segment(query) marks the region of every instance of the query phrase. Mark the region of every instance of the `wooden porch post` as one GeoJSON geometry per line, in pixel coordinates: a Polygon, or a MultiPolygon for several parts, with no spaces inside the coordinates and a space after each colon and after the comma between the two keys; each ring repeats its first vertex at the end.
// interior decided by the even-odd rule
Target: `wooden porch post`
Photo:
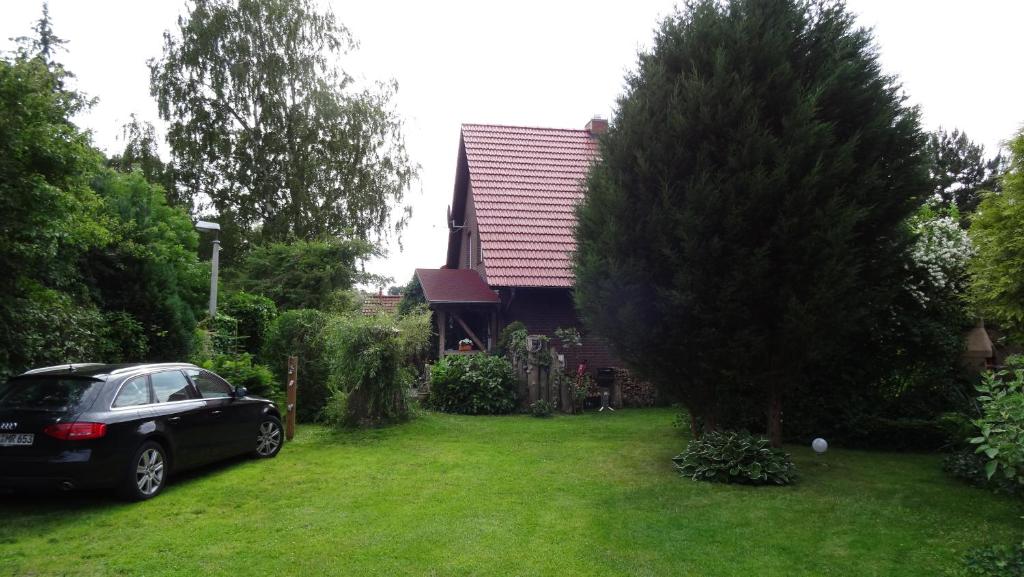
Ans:
{"type": "Polygon", "coordinates": [[[439,308],[436,312],[438,324],[439,344],[438,359],[444,358],[446,337],[446,327],[447,321],[446,316],[446,312],[439,308]]]}
{"type": "Polygon", "coordinates": [[[457,323],[461,326],[468,336],[481,351],[486,350],[485,346],[482,342],[467,324],[463,320],[459,315],[453,313],[453,317],[457,323]]]}
{"type": "Polygon", "coordinates": [[[495,353],[497,333],[497,308],[491,311],[488,335],[488,353],[495,353]]]}

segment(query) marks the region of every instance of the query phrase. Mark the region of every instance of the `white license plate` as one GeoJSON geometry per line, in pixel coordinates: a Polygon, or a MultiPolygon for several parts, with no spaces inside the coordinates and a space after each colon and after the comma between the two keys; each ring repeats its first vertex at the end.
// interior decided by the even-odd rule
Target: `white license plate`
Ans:
{"type": "Polygon", "coordinates": [[[32,445],[34,440],[34,434],[2,433],[4,434],[0,434],[0,446],[25,446],[32,445]]]}

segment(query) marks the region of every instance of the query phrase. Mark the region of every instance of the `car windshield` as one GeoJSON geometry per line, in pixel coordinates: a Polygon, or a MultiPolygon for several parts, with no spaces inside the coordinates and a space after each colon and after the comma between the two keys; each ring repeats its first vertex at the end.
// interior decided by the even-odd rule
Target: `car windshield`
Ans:
{"type": "Polygon", "coordinates": [[[0,386],[0,408],[44,409],[49,410],[65,410],[75,406],[79,403],[92,386],[99,382],[91,379],[44,376],[14,379],[0,386]]]}

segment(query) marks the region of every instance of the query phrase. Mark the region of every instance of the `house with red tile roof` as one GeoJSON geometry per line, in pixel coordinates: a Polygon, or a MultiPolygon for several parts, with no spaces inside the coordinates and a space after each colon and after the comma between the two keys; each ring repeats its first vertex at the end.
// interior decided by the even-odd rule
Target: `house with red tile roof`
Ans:
{"type": "Polygon", "coordinates": [[[582,129],[559,129],[467,124],[462,126],[453,199],[448,216],[449,238],[446,263],[442,269],[417,269],[416,273],[431,308],[436,312],[441,340],[439,355],[456,348],[460,339],[469,337],[477,349],[493,350],[501,329],[515,320],[524,323],[531,334],[553,335],[557,327],[578,327],[584,335],[584,345],[576,359],[566,359],[570,366],[585,358],[591,368],[616,364],[604,341],[583,332],[573,304],[572,254],[575,249],[575,209],[585,193],[585,179],[598,154],[597,137],[607,129],[607,121],[596,117],[582,129]]]}
{"type": "Polygon", "coordinates": [[[391,314],[396,312],[402,295],[386,295],[381,292],[377,294],[370,294],[364,295],[361,307],[361,313],[367,316],[371,316],[383,313],[391,314]]]}

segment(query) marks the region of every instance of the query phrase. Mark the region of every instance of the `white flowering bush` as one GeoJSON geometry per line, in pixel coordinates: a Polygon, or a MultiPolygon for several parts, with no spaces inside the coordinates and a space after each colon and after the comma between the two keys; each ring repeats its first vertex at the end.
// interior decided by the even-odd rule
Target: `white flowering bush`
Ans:
{"type": "Polygon", "coordinates": [[[927,305],[935,293],[960,294],[967,286],[967,265],[975,252],[967,232],[960,226],[958,215],[954,212],[936,212],[930,206],[926,206],[909,222],[916,239],[911,249],[911,255],[917,269],[907,280],[906,289],[923,305],[927,305]]]}

